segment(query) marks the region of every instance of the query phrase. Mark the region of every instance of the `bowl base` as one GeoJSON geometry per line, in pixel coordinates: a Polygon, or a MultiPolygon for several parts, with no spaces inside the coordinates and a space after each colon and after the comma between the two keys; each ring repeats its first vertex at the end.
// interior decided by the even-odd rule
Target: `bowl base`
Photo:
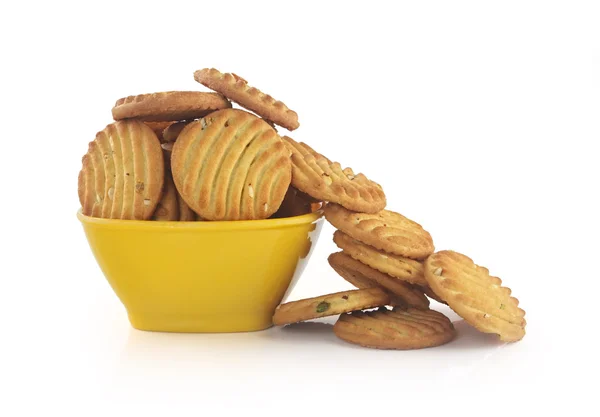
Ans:
{"type": "Polygon", "coordinates": [[[159,332],[196,333],[223,333],[246,332],[258,331],[267,329],[273,326],[271,315],[244,314],[226,315],[176,315],[139,313],[129,312],[128,315],[131,325],[137,330],[159,332]]]}

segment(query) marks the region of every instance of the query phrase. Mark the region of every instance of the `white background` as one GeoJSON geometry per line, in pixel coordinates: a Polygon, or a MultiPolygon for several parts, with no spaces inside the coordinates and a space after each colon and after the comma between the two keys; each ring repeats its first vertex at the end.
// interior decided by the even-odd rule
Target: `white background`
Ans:
{"type": "MultiPolygon", "coordinates": [[[[435,2],[360,2],[356,4],[229,2],[137,4],[41,2],[37,4],[8,3],[1,8],[2,71],[0,95],[3,134],[0,251],[0,382],[0,416],[57,411],[64,415],[222,415],[232,409],[269,414],[339,415],[361,410],[374,414],[511,414],[556,411],[593,413],[598,381],[598,314],[593,305],[599,289],[598,233],[600,18],[598,3],[573,1],[435,2]],[[220,335],[175,335],[133,331],[121,306],[96,265],[75,215],[78,205],[76,188],[80,161],[95,133],[111,121],[110,109],[116,99],[127,95],[168,90],[202,90],[192,72],[207,66],[235,72],[297,111],[301,126],[292,136],[384,185],[389,207],[419,222],[432,233],[437,249],[456,249],[502,278],[527,312],[527,335],[520,343],[505,345],[470,328],[448,309],[432,303],[454,320],[460,336],[445,347],[409,352],[368,350],[338,341],[331,331],[333,320],[250,334],[220,335]]],[[[336,249],[331,240],[332,227],[326,226],[306,271],[289,300],[351,288],[328,265],[325,258],[336,249]]]]}

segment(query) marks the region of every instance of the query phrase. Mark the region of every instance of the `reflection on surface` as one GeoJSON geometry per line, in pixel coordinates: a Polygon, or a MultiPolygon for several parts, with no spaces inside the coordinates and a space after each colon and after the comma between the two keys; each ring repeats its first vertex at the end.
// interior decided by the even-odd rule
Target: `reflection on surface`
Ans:
{"type": "Polygon", "coordinates": [[[457,332],[456,338],[448,344],[448,348],[461,349],[461,350],[468,349],[486,349],[490,352],[495,351],[494,348],[498,349],[507,345],[507,343],[501,341],[497,335],[480,332],[465,321],[463,319],[452,322],[457,332]]]}

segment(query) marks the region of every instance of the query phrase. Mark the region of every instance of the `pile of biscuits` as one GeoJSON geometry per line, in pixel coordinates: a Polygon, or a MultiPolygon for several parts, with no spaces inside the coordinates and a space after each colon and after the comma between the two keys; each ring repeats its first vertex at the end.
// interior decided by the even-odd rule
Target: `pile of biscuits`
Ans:
{"type": "Polygon", "coordinates": [[[275,124],[292,131],[299,127],[298,116],[283,103],[253,87],[236,74],[206,68],[195,72],[193,79],[216,92],[175,91],[126,97],[118,100],[111,111],[115,121],[96,135],[82,161],[78,189],[83,215],[128,220],[188,221],[253,220],[301,215],[323,207],[325,218],[337,229],[333,240],[342,251],[330,255],[328,260],[333,269],[358,289],[282,304],[276,309],[272,323],[282,325],[333,315],[341,315],[334,327],[335,334],[343,340],[369,347],[391,349],[416,349],[444,344],[455,338],[455,328],[446,316],[429,308],[430,298],[446,304],[481,332],[498,334],[503,341],[518,341],[525,335],[525,313],[499,278],[491,276],[486,268],[478,266],[468,257],[452,251],[435,252],[432,236],[417,223],[386,208],[386,195],[379,184],[327,158],[306,144],[278,134],[275,124]],[[233,108],[233,101],[249,111],[233,108]]]}

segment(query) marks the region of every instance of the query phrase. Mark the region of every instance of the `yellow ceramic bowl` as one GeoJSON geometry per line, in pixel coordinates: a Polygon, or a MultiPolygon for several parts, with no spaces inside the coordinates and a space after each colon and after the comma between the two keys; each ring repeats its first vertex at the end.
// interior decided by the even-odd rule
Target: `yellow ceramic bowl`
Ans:
{"type": "Polygon", "coordinates": [[[78,215],[93,253],[106,278],[126,309],[132,326],[141,330],[177,332],[233,332],[261,330],[271,326],[274,310],[292,288],[302,272],[319,235],[323,219],[320,211],[296,217],[250,221],[212,222],[171,222],[116,220],[94,218],[83,215],[80,210],[78,215]]]}

